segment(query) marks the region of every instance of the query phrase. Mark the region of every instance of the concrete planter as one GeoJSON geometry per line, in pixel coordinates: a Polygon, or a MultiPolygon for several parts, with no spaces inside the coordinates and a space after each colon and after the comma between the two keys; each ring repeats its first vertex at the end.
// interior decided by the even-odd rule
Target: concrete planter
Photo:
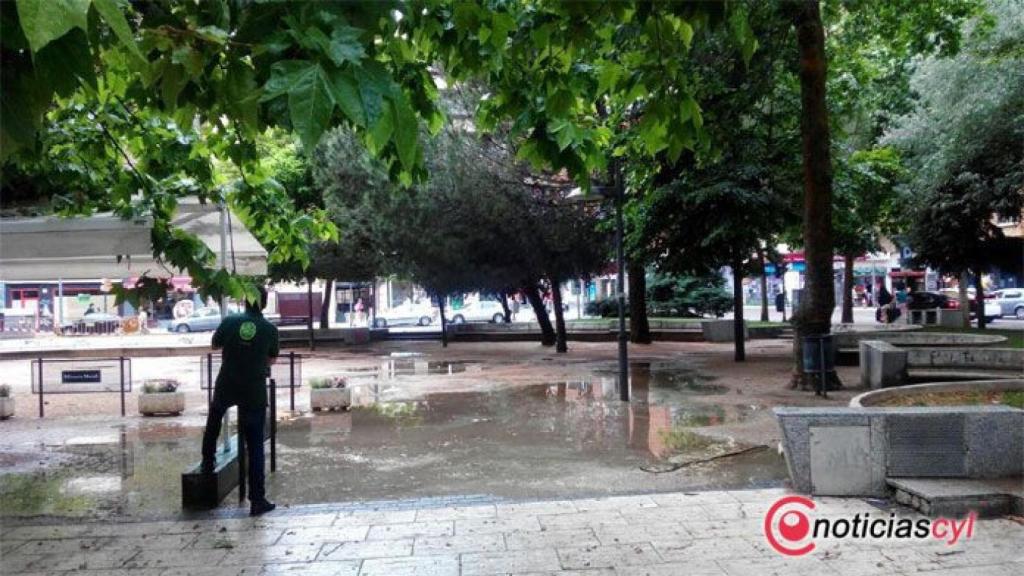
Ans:
{"type": "MultiPolygon", "coordinates": [[[[701,322],[702,333],[705,341],[710,342],[733,342],[735,333],[734,320],[706,320],[701,322]]],[[[744,321],[744,340],[750,340],[749,329],[746,321],[744,321]]]]}
{"type": "Polygon", "coordinates": [[[310,390],[310,397],[311,407],[313,411],[329,410],[348,409],[351,405],[351,389],[347,388],[314,388],[310,390]]]}
{"type": "Polygon", "coordinates": [[[15,401],[14,397],[0,397],[0,420],[8,419],[14,415],[15,401]]]}
{"type": "Polygon", "coordinates": [[[177,392],[141,393],[138,397],[138,407],[140,413],[147,416],[162,415],[180,415],[185,409],[185,392],[175,391],[177,392]]]}

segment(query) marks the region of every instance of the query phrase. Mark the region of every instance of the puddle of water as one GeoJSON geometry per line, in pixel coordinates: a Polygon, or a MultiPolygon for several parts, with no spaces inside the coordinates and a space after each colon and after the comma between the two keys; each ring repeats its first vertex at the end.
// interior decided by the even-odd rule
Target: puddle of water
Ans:
{"type": "MultiPolygon", "coordinates": [[[[702,435],[693,428],[743,421],[761,408],[753,406],[695,403],[693,395],[707,396],[706,377],[657,365],[633,367],[631,403],[620,403],[614,375],[595,375],[567,382],[509,387],[489,391],[429,393],[409,400],[404,383],[389,376],[406,370],[438,377],[467,370],[466,362],[429,362],[415,358],[389,358],[381,365],[361,370],[352,385],[354,406],[350,412],[298,416],[278,423],[278,473],[267,476],[270,494],[281,502],[294,504],[461,494],[485,494],[513,498],[564,497],[585,494],[715,487],[746,487],[779,484],[786,476],[784,461],[773,451],[755,452],[668,474],[650,474],[639,469],[649,463],[686,461],[721,454],[737,447],[732,441],[702,435]]],[[[116,425],[110,433],[84,435],[54,446],[40,446],[39,460],[51,455],[48,465],[0,475],[0,516],[46,514],[73,516],[118,516],[159,517],[180,511],[180,472],[198,460],[202,427],[145,421],[132,429],[116,425]]]]}

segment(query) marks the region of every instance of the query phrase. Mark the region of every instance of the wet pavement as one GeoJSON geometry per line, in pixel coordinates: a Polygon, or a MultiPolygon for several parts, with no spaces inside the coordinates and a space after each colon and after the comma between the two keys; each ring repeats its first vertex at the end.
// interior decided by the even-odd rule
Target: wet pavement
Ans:
{"type": "MultiPolygon", "coordinates": [[[[699,461],[753,447],[721,431],[767,412],[763,405],[743,403],[739,392],[680,361],[636,362],[631,369],[632,402],[620,403],[612,364],[594,363],[572,369],[578,377],[551,382],[473,386],[446,391],[448,379],[487,378],[490,370],[513,369],[502,363],[435,359],[417,354],[400,352],[338,366],[331,373],[347,377],[355,405],[350,411],[327,413],[282,413],[278,429],[277,472],[268,476],[269,495],[285,504],[301,504],[403,498],[476,495],[499,499],[558,498],[709,488],[723,489],[780,486],[786,475],[784,463],[773,445],[704,463],[699,461]]],[[[158,518],[177,514],[180,509],[179,473],[197,460],[203,420],[200,413],[172,419],[62,418],[10,426],[0,441],[0,516],[57,516],[158,518]]]]}

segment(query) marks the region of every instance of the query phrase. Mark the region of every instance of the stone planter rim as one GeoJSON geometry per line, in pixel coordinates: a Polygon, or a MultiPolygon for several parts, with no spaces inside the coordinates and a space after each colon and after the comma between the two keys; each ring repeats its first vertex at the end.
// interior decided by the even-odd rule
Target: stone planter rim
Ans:
{"type": "MultiPolygon", "coordinates": [[[[849,404],[850,408],[871,408],[875,409],[892,408],[911,408],[909,407],[884,407],[871,404],[872,400],[882,400],[890,397],[932,392],[991,391],[1024,390],[1024,379],[999,379],[941,382],[910,385],[878,389],[862,393],[852,398],[849,404]]],[[[943,407],[956,408],[972,407],[976,405],[952,405],[943,407]]],[[[1000,406],[978,406],[981,407],[996,408],[1000,406]]],[[[1018,409],[1006,406],[1002,407],[1014,410],[1018,409]]]]}

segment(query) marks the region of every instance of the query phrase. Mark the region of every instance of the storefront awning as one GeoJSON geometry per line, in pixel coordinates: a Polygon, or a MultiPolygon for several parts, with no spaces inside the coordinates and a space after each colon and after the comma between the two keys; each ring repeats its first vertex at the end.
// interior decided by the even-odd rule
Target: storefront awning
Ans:
{"type": "MultiPolygon", "coordinates": [[[[109,278],[116,279],[143,276],[170,278],[184,274],[153,258],[150,240],[152,225],[150,217],[126,221],[109,213],[82,218],[47,217],[24,219],[0,219],[0,281],[42,281],[109,278]]],[[[265,275],[267,270],[267,252],[236,217],[232,214],[228,247],[227,268],[232,270],[232,253],[235,272],[248,275],[265,275]]],[[[183,202],[173,222],[174,226],[196,235],[215,253],[220,253],[220,212],[216,205],[202,205],[194,200],[183,202]]]]}

